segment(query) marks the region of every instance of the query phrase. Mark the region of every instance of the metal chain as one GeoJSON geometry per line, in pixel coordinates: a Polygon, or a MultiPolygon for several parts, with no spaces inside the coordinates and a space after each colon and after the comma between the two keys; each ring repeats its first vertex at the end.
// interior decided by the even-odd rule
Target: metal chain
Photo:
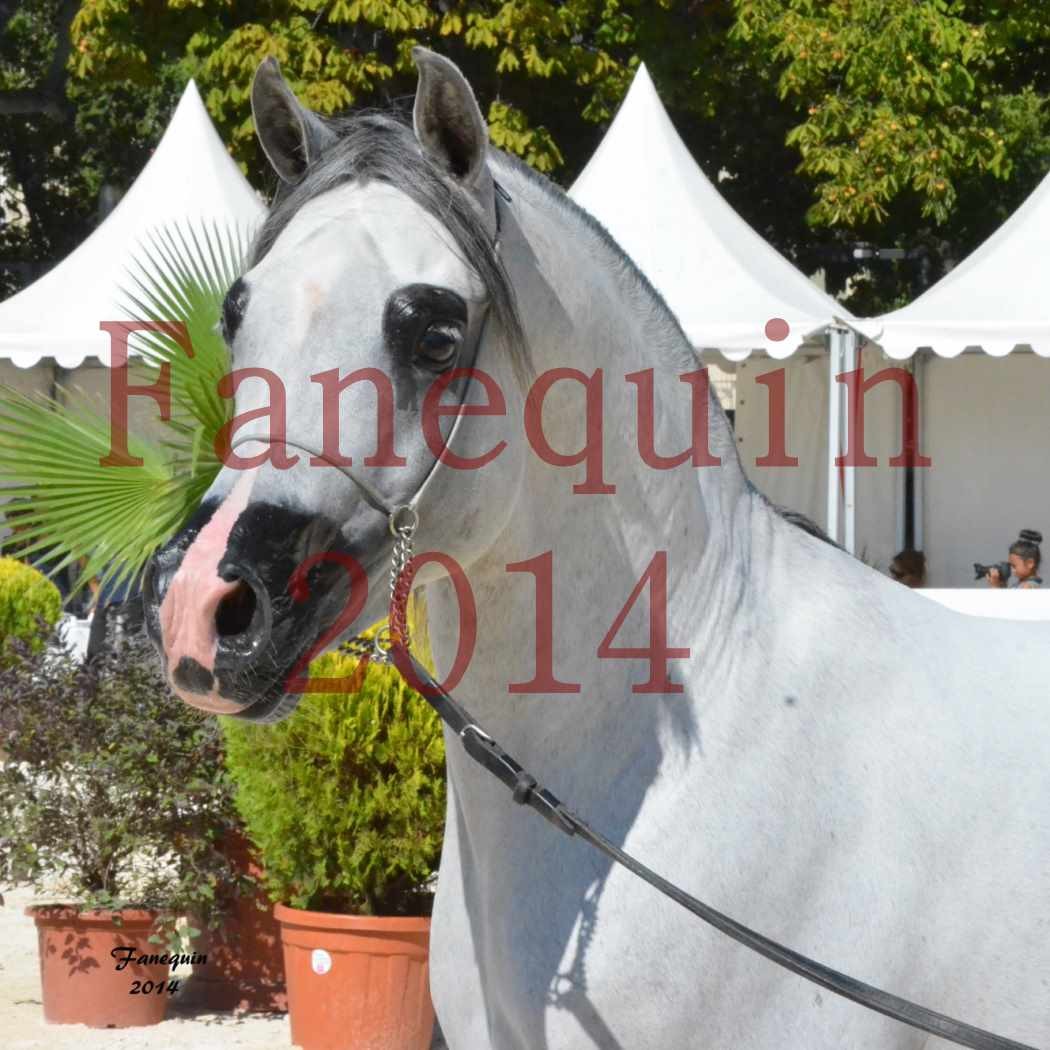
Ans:
{"type": "Polygon", "coordinates": [[[408,571],[413,555],[413,538],[419,523],[418,514],[407,505],[394,509],[390,517],[390,530],[396,538],[391,557],[389,590],[390,596],[389,623],[389,639],[392,644],[400,644],[406,651],[411,644],[407,614],[407,603],[411,589],[411,575],[408,571]]]}
{"type": "Polygon", "coordinates": [[[414,550],[414,536],[419,524],[419,514],[410,506],[402,505],[392,510],[389,520],[389,528],[395,539],[391,557],[389,577],[389,604],[388,625],[380,628],[372,639],[360,634],[341,644],[339,648],[345,653],[377,663],[386,664],[391,663],[390,651],[396,643],[408,650],[411,641],[407,614],[407,603],[411,589],[410,566],[414,550]]]}

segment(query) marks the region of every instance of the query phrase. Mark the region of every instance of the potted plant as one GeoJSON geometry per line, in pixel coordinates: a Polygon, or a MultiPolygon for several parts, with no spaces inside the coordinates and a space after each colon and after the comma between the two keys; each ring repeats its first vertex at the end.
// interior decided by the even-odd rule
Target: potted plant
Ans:
{"type": "Polygon", "coordinates": [[[222,760],[222,738],[215,724],[170,697],[151,650],[130,641],[85,666],[61,648],[34,653],[28,646],[11,646],[0,670],[0,744],[7,753],[0,777],[0,882],[30,881],[38,896],[29,913],[38,927],[44,1013],[47,1021],[113,1027],[157,1023],[179,985],[169,974],[174,961],[201,962],[180,949],[179,919],[189,912],[216,923],[223,902],[236,892],[236,874],[219,844],[236,819],[222,760]]]}
{"type": "MultiPolygon", "coordinates": [[[[254,725],[223,718],[228,767],[236,785],[235,802],[250,837],[258,846],[282,931],[292,1042],[306,1050],[428,1050],[434,1025],[427,975],[431,889],[440,854],[445,806],[443,738],[439,719],[390,667],[370,665],[358,692],[308,693],[290,718],[276,725],[254,725]]],[[[311,676],[352,678],[356,660],[335,652],[314,662],[311,676]]]]}

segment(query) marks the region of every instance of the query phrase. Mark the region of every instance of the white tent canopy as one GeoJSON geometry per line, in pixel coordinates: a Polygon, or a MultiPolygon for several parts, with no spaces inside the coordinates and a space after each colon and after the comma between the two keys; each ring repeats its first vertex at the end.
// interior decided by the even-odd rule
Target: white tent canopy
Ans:
{"type": "Polygon", "coordinates": [[[744,359],[755,349],[777,358],[787,357],[813,333],[821,333],[835,316],[847,316],[845,310],[760,237],[729,205],[700,169],[673,127],[643,64],[602,142],[570,190],[570,196],[604,226],[659,291],[696,349],[718,349],[730,360],[744,359]],[[765,330],[772,318],[788,322],[788,338],[770,339],[765,330]]]}
{"type": "Polygon", "coordinates": [[[954,357],[968,349],[980,349],[992,356],[1004,356],[1020,346],[1050,358],[1050,293],[1045,262],[1050,241],[1050,178],[1049,174],[1016,212],[988,240],[913,303],[874,320],[862,322],[862,326],[891,358],[909,358],[917,349],[928,348],[941,357],[954,357]]]}
{"type": "Polygon", "coordinates": [[[194,82],[189,82],[164,135],[147,165],[113,212],[74,252],[28,288],[0,304],[0,356],[27,370],[43,358],[53,358],[60,367],[75,368],[91,355],[108,364],[110,336],[99,328],[100,322],[127,319],[124,292],[134,287],[129,271],[153,231],[178,225],[187,232],[211,228],[253,230],[261,220],[265,208],[224,147],[206,111],[194,82]]]}
{"type": "Polygon", "coordinates": [[[926,548],[931,584],[972,585],[972,561],[999,558],[1020,527],[1036,527],[1050,538],[1050,487],[1034,481],[1045,474],[1046,447],[1034,436],[1045,431],[1044,391],[1050,378],[1050,299],[1045,259],[1050,237],[1050,176],[994,236],[913,304],[880,318],[858,321],[817,288],[741,220],[702,173],[675,132],[643,66],[602,143],[570,194],[601,221],[660,291],[697,349],[715,348],[738,362],[736,430],[743,466],[768,496],[824,522],[849,547],[883,569],[903,541],[906,506],[904,471],[888,464],[900,450],[903,400],[896,382],[882,382],[865,397],[865,445],[878,467],[834,467],[834,455],[843,449],[846,408],[845,387],[834,379],[863,363],[866,378],[925,347],[947,359],[970,349],[985,350],[956,362],[920,355],[915,376],[919,392],[919,451],[933,458],[933,467],[915,470],[915,541],[926,548]],[[783,360],[787,453],[799,459],[797,467],[759,466],[770,447],[771,389],[759,383],[773,365],[743,360],[756,348],[783,360]],[[777,342],[765,338],[764,323],[776,316],[789,322],[790,338],[777,342]],[[825,329],[837,317],[854,331],[831,328],[830,350],[805,335],[825,329]],[[871,337],[862,354],[855,341],[858,328],[871,337]],[[993,362],[1018,347],[1037,351],[993,362]]]}

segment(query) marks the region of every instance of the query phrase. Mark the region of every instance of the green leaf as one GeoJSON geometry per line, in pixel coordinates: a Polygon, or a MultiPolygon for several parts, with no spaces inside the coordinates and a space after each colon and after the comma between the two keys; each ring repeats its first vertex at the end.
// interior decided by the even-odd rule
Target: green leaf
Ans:
{"type": "Polygon", "coordinates": [[[138,465],[113,465],[108,461],[113,438],[112,421],[101,416],[88,399],[74,390],[64,391],[61,400],[0,387],[0,480],[11,496],[26,501],[18,521],[25,551],[55,560],[54,572],[85,557],[80,586],[96,575],[103,584],[137,579],[151,553],[179,529],[222,467],[214,453],[213,438],[229,415],[230,405],[218,395],[217,383],[229,368],[228,352],[217,330],[223,295],[240,270],[247,243],[246,232],[211,230],[199,233],[177,229],[157,231],[145,245],[131,275],[135,291],[128,293],[128,309],[134,320],[184,325],[193,354],[167,330],[144,333],[136,348],[149,365],[170,370],[173,412],[160,444],[129,433],[126,446],[138,465]]]}

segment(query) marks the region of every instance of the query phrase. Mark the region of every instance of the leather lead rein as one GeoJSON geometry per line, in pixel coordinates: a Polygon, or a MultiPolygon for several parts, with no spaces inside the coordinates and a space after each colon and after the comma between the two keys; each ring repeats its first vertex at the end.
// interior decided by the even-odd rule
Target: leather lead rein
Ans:
{"type": "Polygon", "coordinates": [[[410,686],[417,687],[406,671],[409,667],[422,687],[421,694],[448,727],[459,736],[468,755],[510,789],[515,802],[533,809],[565,834],[579,837],[724,934],[792,972],[832,992],[903,1023],[974,1050],[1039,1050],[1033,1047],[994,1034],[916,1004],[824,966],[756,932],[689,895],[613,844],[569,809],[499,745],[403,646],[396,644],[385,655],[396,666],[410,686]]]}

